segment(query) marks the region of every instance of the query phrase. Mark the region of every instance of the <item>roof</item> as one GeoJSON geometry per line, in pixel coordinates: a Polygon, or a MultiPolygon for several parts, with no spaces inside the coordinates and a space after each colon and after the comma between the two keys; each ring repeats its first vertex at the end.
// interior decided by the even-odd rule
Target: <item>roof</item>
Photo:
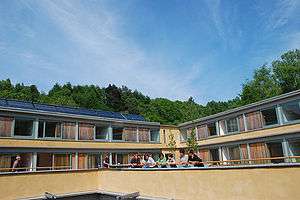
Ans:
{"type": "Polygon", "coordinates": [[[93,109],[78,108],[78,107],[63,106],[47,104],[36,103],[28,101],[13,100],[7,99],[1,99],[0,97],[0,107],[5,108],[15,108],[30,111],[38,111],[51,112],[67,114],[81,115],[88,116],[99,117],[104,118],[108,118],[122,120],[141,121],[145,121],[144,117],[140,115],[130,114],[124,114],[117,112],[106,111],[93,109]]]}
{"type": "Polygon", "coordinates": [[[250,104],[236,108],[232,109],[222,112],[212,115],[201,118],[194,120],[182,123],[177,126],[180,127],[187,126],[192,124],[197,123],[208,120],[220,117],[227,115],[233,114],[233,113],[251,109],[252,108],[253,108],[267,104],[268,104],[282,100],[296,96],[299,96],[300,94],[300,90],[296,90],[294,91],[280,95],[273,97],[260,101],[250,104]]]}

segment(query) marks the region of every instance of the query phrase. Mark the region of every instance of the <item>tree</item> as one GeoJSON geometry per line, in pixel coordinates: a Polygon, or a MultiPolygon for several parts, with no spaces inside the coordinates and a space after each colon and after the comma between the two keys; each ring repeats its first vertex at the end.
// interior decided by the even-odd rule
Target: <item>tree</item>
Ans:
{"type": "Polygon", "coordinates": [[[117,87],[114,85],[109,84],[109,85],[106,89],[105,87],[106,101],[106,105],[110,108],[115,111],[122,111],[123,104],[122,103],[121,94],[121,90],[117,87]]]}
{"type": "Polygon", "coordinates": [[[176,150],[177,146],[176,145],[176,141],[173,133],[170,133],[169,137],[168,135],[169,140],[167,145],[172,154],[174,154],[176,150]]]}
{"type": "Polygon", "coordinates": [[[188,146],[188,151],[193,150],[195,152],[197,152],[199,150],[199,146],[197,142],[195,130],[194,128],[191,133],[186,142],[187,148],[188,146]]]}
{"type": "Polygon", "coordinates": [[[281,56],[281,60],[277,60],[272,63],[272,66],[276,80],[280,86],[283,92],[284,93],[300,89],[300,50],[296,49],[298,50],[290,51],[289,51],[281,56]]]}
{"type": "Polygon", "coordinates": [[[281,89],[280,87],[275,80],[271,69],[265,65],[264,65],[256,70],[255,69],[253,80],[247,82],[243,85],[242,92],[240,95],[243,104],[247,104],[251,103],[268,98],[281,94],[281,89]]]}

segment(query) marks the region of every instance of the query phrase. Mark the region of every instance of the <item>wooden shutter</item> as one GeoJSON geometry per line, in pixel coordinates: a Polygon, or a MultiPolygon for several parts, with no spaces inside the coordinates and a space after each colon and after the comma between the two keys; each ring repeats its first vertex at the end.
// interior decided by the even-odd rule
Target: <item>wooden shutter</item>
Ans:
{"type": "Polygon", "coordinates": [[[202,126],[197,126],[197,129],[198,139],[207,138],[208,136],[208,130],[207,125],[200,125],[202,126]]]}
{"type": "Polygon", "coordinates": [[[245,129],[245,128],[243,115],[242,115],[238,116],[239,131],[241,132],[246,130],[245,129]]]}
{"type": "Polygon", "coordinates": [[[65,139],[75,139],[76,129],[76,123],[70,122],[64,122],[63,125],[63,133],[62,138],[65,139]]]}
{"type": "MultiPolygon", "coordinates": [[[[252,143],[254,144],[250,144],[250,153],[251,159],[267,158],[270,157],[268,151],[267,147],[266,147],[265,143],[252,143]]],[[[269,163],[269,161],[267,160],[257,160],[259,161],[255,161],[253,162],[259,164],[262,163],[269,163]]]]}
{"type": "Polygon", "coordinates": [[[204,161],[202,162],[210,161],[211,160],[210,155],[209,149],[203,149],[199,150],[199,152],[200,158],[204,161]]]}
{"type": "Polygon", "coordinates": [[[78,169],[87,169],[87,154],[85,154],[79,153],[78,156],[78,169]]]}
{"type": "Polygon", "coordinates": [[[79,126],[79,140],[94,140],[94,125],[90,124],[86,124],[80,123],[79,126]]]}
{"type": "Polygon", "coordinates": [[[125,127],[124,130],[124,132],[122,136],[124,141],[129,141],[136,142],[137,140],[137,128],[127,127],[125,127]]]}
{"type": "Polygon", "coordinates": [[[262,116],[260,111],[256,111],[258,112],[254,112],[246,114],[247,128],[249,130],[253,130],[258,129],[263,127],[263,123],[262,116]]]}
{"type": "Polygon", "coordinates": [[[149,132],[150,129],[146,128],[139,128],[138,134],[139,136],[138,135],[139,139],[139,142],[148,142],[150,141],[150,137],[149,132]]]}
{"type": "Polygon", "coordinates": [[[0,137],[9,137],[11,136],[12,126],[13,118],[9,117],[4,117],[0,116],[0,137]]]}

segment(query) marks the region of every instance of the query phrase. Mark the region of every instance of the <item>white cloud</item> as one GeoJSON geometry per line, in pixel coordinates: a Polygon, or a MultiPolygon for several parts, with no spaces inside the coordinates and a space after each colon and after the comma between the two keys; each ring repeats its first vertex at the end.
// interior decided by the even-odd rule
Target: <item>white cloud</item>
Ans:
{"type": "MultiPolygon", "coordinates": [[[[98,3],[96,8],[88,7],[80,1],[35,1],[33,5],[27,2],[23,2],[30,8],[40,9],[49,16],[51,22],[63,32],[65,39],[70,41],[72,45],[76,46],[73,55],[77,55],[70,59],[69,65],[59,67],[64,68],[64,73],[69,73],[68,77],[73,77],[75,83],[91,83],[104,85],[110,83],[114,83],[118,85],[125,85],[129,87],[140,90],[152,97],[166,97],[174,99],[185,99],[192,95],[196,96],[191,86],[193,79],[197,77],[197,73],[196,69],[186,73],[177,74],[175,71],[167,70],[162,63],[154,58],[149,58],[142,49],[137,47],[133,42],[128,42],[120,29],[119,22],[123,18],[122,14],[109,12],[105,6],[98,3]]],[[[31,54],[25,54],[22,56],[28,59],[42,61],[38,57],[31,54]]]]}

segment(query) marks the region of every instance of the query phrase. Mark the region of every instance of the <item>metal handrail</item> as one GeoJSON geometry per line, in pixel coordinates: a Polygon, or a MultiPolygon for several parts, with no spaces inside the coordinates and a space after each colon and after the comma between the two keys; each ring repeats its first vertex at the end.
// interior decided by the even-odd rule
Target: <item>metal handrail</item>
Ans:
{"type": "MultiPolygon", "coordinates": [[[[234,160],[214,161],[210,161],[196,162],[194,163],[201,164],[212,164],[227,165],[231,166],[235,165],[250,164],[248,165],[256,164],[258,163],[253,163],[251,162],[259,161],[263,161],[280,160],[284,160],[284,163],[288,163],[292,162],[292,159],[300,159],[300,156],[286,156],[284,157],[272,157],[266,158],[246,159],[234,160]]],[[[11,172],[23,170],[26,171],[44,169],[51,169],[46,171],[59,170],[94,170],[99,168],[76,169],[72,169],[72,166],[68,165],[69,166],[59,166],[39,167],[29,167],[9,168],[0,168],[0,172],[3,171],[7,171],[11,172]]],[[[122,164],[118,165],[109,165],[113,167],[115,166],[128,167],[132,166],[130,164],[122,164]]],[[[177,162],[176,163],[172,163],[172,165],[180,165],[183,163],[177,162]]]]}

